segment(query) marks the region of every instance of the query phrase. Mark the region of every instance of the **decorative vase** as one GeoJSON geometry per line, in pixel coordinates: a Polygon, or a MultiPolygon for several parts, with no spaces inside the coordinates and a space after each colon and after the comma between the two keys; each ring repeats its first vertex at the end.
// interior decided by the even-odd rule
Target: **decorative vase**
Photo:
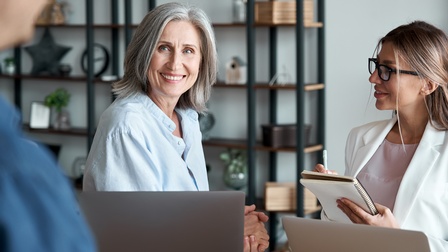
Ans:
{"type": "Polygon", "coordinates": [[[70,119],[70,113],[66,110],[62,109],[60,112],[56,112],[55,117],[53,123],[53,128],[59,130],[67,130],[71,128],[70,119]]]}
{"type": "Polygon", "coordinates": [[[58,68],[59,72],[61,76],[65,77],[69,76],[71,71],[72,71],[72,67],[68,64],[60,64],[58,68]]]}
{"type": "Polygon", "coordinates": [[[4,69],[4,73],[10,75],[14,75],[15,73],[15,64],[13,63],[7,63],[6,65],[5,63],[4,69]]]}
{"type": "Polygon", "coordinates": [[[247,170],[246,166],[240,166],[233,164],[229,164],[226,168],[224,172],[224,183],[229,187],[236,190],[239,190],[245,186],[246,186],[247,182],[247,170]]]}
{"type": "Polygon", "coordinates": [[[202,140],[206,140],[210,139],[210,132],[213,127],[215,123],[215,119],[212,113],[209,112],[205,114],[200,114],[198,119],[199,121],[200,126],[200,130],[202,134],[202,140]]]}
{"type": "Polygon", "coordinates": [[[236,23],[244,23],[246,20],[246,0],[234,0],[233,3],[233,22],[236,23]]]}

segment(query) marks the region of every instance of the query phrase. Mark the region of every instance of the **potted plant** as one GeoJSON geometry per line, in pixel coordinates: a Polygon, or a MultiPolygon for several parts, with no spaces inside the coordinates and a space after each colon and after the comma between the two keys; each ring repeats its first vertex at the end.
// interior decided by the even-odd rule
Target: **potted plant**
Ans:
{"type": "Polygon", "coordinates": [[[55,113],[55,118],[53,122],[53,127],[56,129],[60,129],[62,130],[70,128],[70,124],[69,115],[68,111],[62,109],[67,106],[70,100],[70,94],[65,88],[59,88],[54,91],[46,96],[44,102],[45,105],[53,109],[55,113]]]}
{"type": "Polygon", "coordinates": [[[220,153],[220,159],[224,161],[226,168],[224,172],[224,181],[226,185],[234,189],[239,190],[247,184],[247,159],[246,152],[239,149],[235,149],[229,148],[225,152],[220,153]]]}
{"type": "Polygon", "coordinates": [[[4,59],[4,70],[5,74],[7,74],[11,75],[15,74],[15,61],[13,57],[8,57],[4,59]]]}

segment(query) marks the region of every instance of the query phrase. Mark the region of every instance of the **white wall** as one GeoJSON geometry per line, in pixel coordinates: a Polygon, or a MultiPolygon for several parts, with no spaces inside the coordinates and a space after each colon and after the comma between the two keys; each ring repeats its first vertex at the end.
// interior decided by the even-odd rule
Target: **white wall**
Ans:
{"type": "Polygon", "coordinates": [[[326,44],[327,59],[326,70],[326,91],[327,99],[326,103],[327,121],[326,129],[328,154],[330,169],[335,169],[342,173],[345,165],[344,156],[345,141],[350,129],[358,125],[375,120],[390,118],[391,112],[377,112],[371,94],[371,85],[368,80],[369,74],[367,68],[367,58],[371,57],[378,39],[397,26],[418,19],[429,22],[448,32],[448,0],[339,0],[326,0],[326,33],[327,37],[326,44]]]}

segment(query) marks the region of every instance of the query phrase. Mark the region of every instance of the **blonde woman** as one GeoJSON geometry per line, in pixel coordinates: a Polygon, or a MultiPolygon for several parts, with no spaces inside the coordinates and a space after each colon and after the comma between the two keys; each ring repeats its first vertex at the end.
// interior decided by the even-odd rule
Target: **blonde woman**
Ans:
{"type": "MultiPolygon", "coordinates": [[[[379,214],[371,216],[354,203],[347,199],[338,200],[338,206],[353,222],[377,226],[423,231],[429,239],[431,251],[448,251],[448,99],[447,94],[448,72],[448,38],[443,31],[425,22],[417,21],[395,28],[380,40],[375,51],[375,57],[368,60],[370,76],[369,80],[373,85],[377,109],[394,111],[394,117],[389,120],[373,122],[353,129],[349,134],[346,147],[346,175],[356,176],[365,187],[376,204],[379,214]]],[[[323,166],[319,164],[316,169],[323,172],[323,166]]],[[[323,212],[323,219],[327,218],[323,212]]]]}

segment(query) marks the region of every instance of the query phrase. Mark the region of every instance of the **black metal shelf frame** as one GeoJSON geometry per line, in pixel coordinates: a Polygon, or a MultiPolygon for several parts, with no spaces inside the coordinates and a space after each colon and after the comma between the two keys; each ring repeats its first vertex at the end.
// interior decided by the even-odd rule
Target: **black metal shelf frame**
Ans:
{"type": "MultiPolygon", "coordinates": [[[[297,175],[296,198],[297,205],[295,215],[299,217],[305,217],[303,195],[303,187],[298,183],[305,158],[305,131],[304,127],[305,107],[303,103],[305,96],[305,60],[303,55],[305,55],[305,26],[303,20],[303,0],[296,0],[296,23],[295,27],[296,39],[296,75],[297,77],[295,90],[296,94],[296,115],[297,121],[296,148],[295,152],[296,158],[297,175]]],[[[247,27],[248,69],[248,84],[247,95],[248,111],[255,111],[255,91],[252,84],[255,79],[255,46],[254,10],[255,0],[248,0],[247,5],[247,27]]],[[[256,176],[254,148],[256,134],[255,113],[248,113],[248,170],[249,172],[248,195],[249,204],[255,201],[255,187],[256,183],[254,180],[256,176]]],[[[317,136],[317,142],[322,146],[321,149],[325,149],[325,88],[317,89],[318,97],[317,111],[318,115],[317,136]]],[[[325,31],[323,27],[318,29],[318,50],[317,54],[318,60],[318,83],[325,83],[325,31]]],[[[269,73],[272,78],[277,71],[276,58],[277,60],[277,26],[269,26],[269,73]]],[[[269,223],[270,245],[270,251],[275,251],[277,243],[276,235],[277,229],[277,212],[269,212],[270,219],[269,223]]],[[[277,113],[277,105],[278,95],[275,89],[269,89],[269,117],[270,123],[276,123],[277,113]]],[[[277,151],[269,151],[269,181],[277,181],[277,151]]],[[[324,15],[325,15],[324,0],[317,0],[317,10],[318,22],[325,24],[324,15]]]]}

